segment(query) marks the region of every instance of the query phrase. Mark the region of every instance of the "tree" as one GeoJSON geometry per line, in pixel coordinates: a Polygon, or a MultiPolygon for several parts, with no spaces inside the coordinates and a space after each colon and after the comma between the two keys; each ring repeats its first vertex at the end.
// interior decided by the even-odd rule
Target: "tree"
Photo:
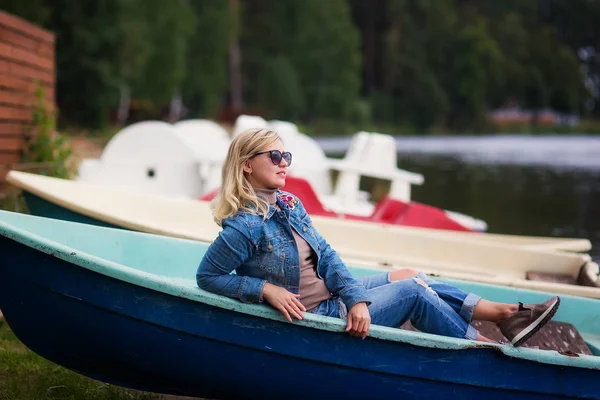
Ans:
{"type": "Polygon", "coordinates": [[[579,105],[583,94],[583,85],[579,62],[572,49],[560,43],[557,36],[557,32],[554,28],[548,27],[543,27],[535,32],[531,44],[531,55],[533,63],[539,68],[543,81],[546,83],[548,91],[549,105],[553,108],[559,111],[568,113],[577,111],[579,105]]]}
{"type": "Polygon", "coordinates": [[[297,120],[302,116],[306,108],[304,93],[295,69],[288,59],[281,54],[265,60],[265,67],[258,83],[258,105],[264,115],[268,118],[290,120],[297,120]]]}
{"type": "MultiPolygon", "coordinates": [[[[573,87],[577,87],[579,92],[577,96],[573,93],[567,95],[568,103],[577,102],[577,109],[600,116],[600,38],[597,21],[600,20],[600,1],[582,1],[546,0],[546,11],[543,16],[543,22],[552,26],[556,29],[556,40],[566,47],[561,51],[559,64],[566,70],[570,70],[569,83],[573,87]],[[579,78],[575,78],[573,66],[576,61],[579,67],[579,78]]],[[[564,108],[567,104],[559,104],[561,100],[557,98],[551,102],[558,107],[564,108]]],[[[561,82],[566,86],[555,93],[565,91],[568,82],[561,82]]]]}
{"type": "Polygon", "coordinates": [[[162,0],[146,0],[140,11],[152,27],[146,40],[151,49],[144,69],[139,72],[134,88],[135,97],[146,99],[158,106],[166,105],[179,95],[187,74],[186,70],[189,39],[194,31],[195,17],[192,9],[188,2],[180,0],[166,2],[162,0]]]}
{"type": "MultiPolygon", "coordinates": [[[[426,130],[439,123],[443,123],[450,107],[446,85],[453,86],[452,64],[456,61],[453,56],[453,38],[456,32],[458,18],[452,1],[436,1],[392,0],[389,4],[390,27],[386,36],[385,76],[383,89],[384,95],[393,106],[393,112],[387,113],[394,124],[409,124],[420,130],[426,130]]],[[[377,108],[373,114],[378,115],[377,108]]]]}
{"type": "Polygon", "coordinates": [[[515,102],[522,104],[527,103],[526,97],[530,96],[533,88],[540,96],[535,95],[533,97],[537,98],[540,106],[545,104],[545,97],[541,95],[544,83],[536,74],[535,68],[530,59],[530,33],[527,29],[524,16],[515,12],[511,9],[503,10],[500,3],[493,2],[492,12],[495,18],[488,18],[488,33],[493,37],[502,56],[497,62],[500,73],[496,74],[496,79],[490,85],[488,92],[488,102],[491,107],[504,107],[508,101],[515,102]]]}
{"type": "Polygon", "coordinates": [[[118,8],[117,0],[107,0],[100,2],[90,0],[74,2],[64,0],[46,1],[47,7],[52,9],[51,15],[44,27],[53,31],[56,36],[57,92],[57,101],[62,117],[73,123],[92,128],[107,124],[109,120],[109,111],[114,108],[118,101],[117,80],[115,76],[115,62],[117,55],[118,29],[114,22],[117,18],[118,8]]]}
{"type": "Polygon", "coordinates": [[[451,122],[454,127],[462,129],[483,123],[487,109],[488,91],[499,72],[497,67],[503,58],[495,40],[488,34],[484,21],[479,19],[474,23],[463,27],[458,33],[454,48],[459,57],[456,57],[452,70],[453,74],[453,82],[452,87],[447,89],[453,104],[453,118],[451,122]]]}
{"type": "Polygon", "coordinates": [[[187,47],[186,64],[186,75],[182,90],[184,102],[191,112],[191,116],[214,116],[223,102],[223,98],[228,88],[227,74],[228,51],[230,35],[230,18],[228,2],[221,0],[190,1],[196,19],[194,32],[187,47]]]}
{"type": "Polygon", "coordinates": [[[266,71],[274,63],[288,63],[285,85],[279,88],[286,96],[286,91],[295,91],[293,103],[306,105],[304,117],[308,119],[313,118],[335,118],[340,119],[349,117],[359,97],[361,62],[358,31],[352,24],[349,8],[345,0],[306,0],[301,2],[294,0],[282,0],[275,2],[260,0],[248,0],[243,3],[241,41],[245,82],[244,93],[249,104],[258,105],[261,91],[259,85],[268,81],[265,77],[266,71]],[[293,82],[295,75],[299,81],[298,86],[293,82]],[[299,86],[302,91],[293,88],[299,86]]]}
{"type": "Polygon", "coordinates": [[[306,95],[309,115],[315,118],[331,118],[344,119],[349,117],[358,99],[361,85],[361,75],[362,61],[358,31],[352,24],[349,7],[345,0],[305,0],[298,11],[295,25],[297,29],[290,57],[300,76],[300,81],[306,95]]]}
{"type": "Polygon", "coordinates": [[[119,6],[116,23],[119,30],[119,40],[117,46],[117,61],[115,74],[117,77],[120,94],[119,108],[117,114],[117,123],[121,125],[126,123],[129,117],[129,112],[131,105],[132,86],[138,82],[140,77],[140,72],[145,70],[153,47],[149,45],[148,38],[152,29],[151,23],[144,14],[139,12],[146,2],[142,0],[119,0],[119,6]]]}
{"type": "Polygon", "coordinates": [[[42,26],[46,26],[49,24],[52,14],[53,7],[49,4],[47,0],[33,0],[25,2],[21,0],[2,0],[0,3],[0,9],[22,18],[34,24],[42,26]]]}

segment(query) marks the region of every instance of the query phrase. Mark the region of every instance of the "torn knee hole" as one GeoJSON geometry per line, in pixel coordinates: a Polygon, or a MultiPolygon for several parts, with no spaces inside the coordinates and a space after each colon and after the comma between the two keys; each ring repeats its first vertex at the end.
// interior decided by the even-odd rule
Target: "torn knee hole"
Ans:
{"type": "Polygon", "coordinates": [[[418,284],[425,288],[427,291],[432,293],[436,295],[437,297],[437,293],[424,281],[421,278],[417,277],[412,277],[413,281],[418,284]]]}
{"type": "Polygon", "coordinates": [[[414,281],[418,284],[424,287],[425,288],[430,288],[428,284],[420,278],[418,277],[412,277],[413,281],[414,281]]]}

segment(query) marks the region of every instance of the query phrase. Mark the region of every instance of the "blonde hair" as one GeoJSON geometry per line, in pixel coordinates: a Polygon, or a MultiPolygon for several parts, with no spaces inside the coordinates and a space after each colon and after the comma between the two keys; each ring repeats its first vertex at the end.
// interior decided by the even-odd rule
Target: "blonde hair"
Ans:
{"type": "Polygon", "coordinates": [[[253,214],[266,216],[270,206],[268,202],[257,196],[254,189],[248,180],[243,169],[245,163],[255,154],[264,150],[282,138],[275,132],[267,129],[251,128],[239,133],[232,141],[229,147],[227,155],[222,167],[222,181],[220,190],[213,204],[213,214],[215,222],[220,226],[223,220],[234,215],[241,209],[253,214]]]}

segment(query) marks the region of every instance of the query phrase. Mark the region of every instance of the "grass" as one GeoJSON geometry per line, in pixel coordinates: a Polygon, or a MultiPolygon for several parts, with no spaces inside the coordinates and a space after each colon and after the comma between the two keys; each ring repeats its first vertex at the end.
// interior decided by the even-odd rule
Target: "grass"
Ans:
{"type": "Polygon", "coordinates": [[[12,188],[9,188],[3,192],[0,191],[0,210],[3,210],[17,212],[28,213],[28,209],[23,196],[20,195],[18,191],[12,188]]]}
{"type": "Polygon", "coordinates": [[[93,400],[159,400],[176,399],[180,397],[166,396],[158,394],[130,390],[91,379],[57,365],[39,356],[30,350],[18,340],[6,322],[0,316],[0,400],[93,400]]]}

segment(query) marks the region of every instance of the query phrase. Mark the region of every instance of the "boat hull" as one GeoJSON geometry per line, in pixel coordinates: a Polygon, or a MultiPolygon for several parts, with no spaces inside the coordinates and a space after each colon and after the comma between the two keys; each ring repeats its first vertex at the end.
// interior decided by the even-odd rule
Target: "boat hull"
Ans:
{"type": "Polygon", "coordinates": [[[181,395],[229,399],[259,398],[266,399],[304,399],[310,397],[357,399],[386,399],[393,398],[444,399],[452,392],[454,398],[524,399],[570,397],[600,398],[597,386],[599,370],[548,364],[507,356],[497,349],[478,344],[459,350],[420,346],[368,337],[365,341],[344,334],[250,315],[167,294],[122,281],[73,264],[52,255],[41,252],[3,236],[0,240],[0,250],[3,255],[0,265],[0,305],[10,326],[25,345],[49,360],[96,379],[136,389],[181,395]]]}
{"type": "MultiPolygon", "coordinates": [[[[399,236],[387,234],[376,225],[353,226],[351,221],[336,221],[318,220],[316,216],[312,221],[321,233],[347,262],[387,268],[408,267],[420,269],[428,273],[452,278],[559,293],[600,299],[600,288],[550,282],[526,280],[525,276],[528,269],[575,275],[588,260],[589,256],[569,253],[538,250],[529,250],[508,245],[479,243],[463,243],[460,238],[450,240],[445,238],[426,240],[429,236],[421,237],[416,233],[399,236]],[[418,247],[425,250],[414,252],[418,247]]],[[[133,206],[126,202],[118,215],[110,212],[99,212],[92,207],[79,212],[62,205],[59,201],[48,200],[23,188],[23,193],[30,211],[34,215],[99,226],[147,232],[208,242],[212,241],[218,232],[216,224],[211,228],[191,221],[209,220],[210,214],[197,202],[186,203],[187,210],[178,210],[179,204],[169,204],[173,200],[164,199],[164,203],[152,210],[154,214],[143,215],[140,219],[132,218],[128,210],[133,206]]]]}
{"type": "Polygon", "coordinates": [[[104,227],[115,228],[121,228],[115,225],[68,209],[57,204],[44,199],[28,191],[23,191],[23,195],[30,213],[37,216],[46,217],[67,221],[87,224],[104,227]]]}

